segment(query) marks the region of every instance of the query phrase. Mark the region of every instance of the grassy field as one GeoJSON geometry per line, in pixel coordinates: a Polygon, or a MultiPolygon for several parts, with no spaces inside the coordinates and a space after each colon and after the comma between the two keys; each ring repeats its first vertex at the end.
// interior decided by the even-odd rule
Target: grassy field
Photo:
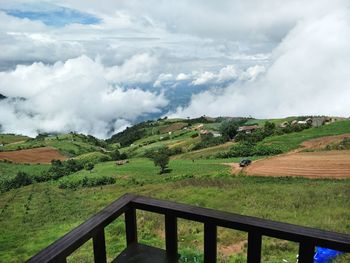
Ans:
{"type": "Polygon", "coordinates": [[[18,172],[25,172],[31,175],[39,175],[44,171],[49,170],[47,169],[51,166],[50,165],[42,164],[16,164],[8,163],[1,161],[0,162],[0,185],[5,180],[11,179],[15,177],[18,172]]]}
{"type": "Polygon", "coordinates": [[[29,137],[20,135],[10,134],[0,134],[0,144],[4,144],[2,145],[13,143],[21,142],[26,140],[30,138],[29,137]]]}
{"type": "Polygon", "coordinates": [[[65,155],[70,156],[75,156],[95,151],[99,151],[101,147],[98,147],[87,142],[82,141],[80,137],[69,134],[63,134],[65,135],[60,135],[49,137],[44,138],[39,140],[40,139],[33,139],[18,143],[5,145],[3,148],[4,151],[10,151],[22,149],[28,149],[38,147],[42,147],[49,146],[55,148],[65,155]]]}
{"type": "MultiPolygon", "coordinates": [[[[238,158],[229,160],[197,160],[193,162],[189,160],[173,160],[170,164],[171,173],[160,175],[152,162],[146,159],[134,159],[128,164],[117,166],[112,162],[97,164],[91,173],[85,170],[64,178],[68,180],[76,180],[80,177],[108,175],[118,179],[115,185],[71,190],[58,188],[59,182],[49,182],[31,185],[3,193],[0,197],[0,251],[7,251],[0,254],[0,262],[21,262],[40,250],[123,194],[128,192],[238,213],[346,233],[350,232],[349,218],[350,214],[350,180],[316,180],[285,178],[264,178],[237,176],[233,178],[229,172],[229,168],[219,163],[238,160],[238,158]]],[[[180,220],[179,227],[179,247],[185,263],[185,256],[188,262],[200,262],[202,255],[203,225],[180,220]]],[[[149,213],[141,213],[138,218],[140,240],[144,243],[164,247],[164,239],[162,217],[149,213]]],[[[263,252],[263,262],[281,262],[283,258],[293,263],[297,252],[297,245],[274,239],[264,239],[263,252]]],[[[245,245],[236,255],[228,255],[224,248],[244,242],[246,234],[234,231],[219,229],[219,251],[222,262],[241,262],[246,251],[245,245]]],[[[125,246],[123,221],[118,220],[106,229],[107,249],[110,260],[125,246]]],[[[71,256],[69,262],[91,262],[91,241],[71,256]]]]}
{"type": "Polygon", "coordinates": [[[185,153],[177,155],[172,158],[177,159],[195,159],[208,158],[213,156],[217,153],[224,151],[228,151],[234,144],[233,142],[225,142],[227,143],[223,144],[198,150],[185,153]]]}
{"type": "MultiPolygon", "coordinates": [[[[51,243],[125,193],[133,193],[226,211],[350,234],[350,180],[332,180],[268,177],[250,177],[242,175],[231,176],[230,167],[222,163],[239,162],[241,158],[219,159],[204,159],[218,152],[227,150],[232,146],[232,142],[191,152],[187,152],[171,157],[168,174],[159,174],[159,169],[149,159],[141,158],[147,150],[165,145],[171,148],[180,147],[186,151],[199,141],[200,137],[192,138],[194,131],[174,130],[182,126],[171,120],[167,120],[152,128],[147,128],[147,136],[136,141],[130,146],[119,150],[129,153],[132,157],[127,164],[117,166],[114,161],[98,162],[106,157],[101,148],[73,134],[46,137],[40,140],[30,140],[26,142],[8,136],[6,140],[19,143],[5,145],[6,150],[16,150],[18,146],[25,148],[44,146],[51,146],[83,162],[91,162],[96,163],[92,171],[82,170],[54,181],[29,185],[0,194],[0,262],[22,262],[51,243]],[[98,178],[105,176],[116,178],[116,182],[111,185],[95,187],[82,187],[79,183],[75,189],[60,189],[61,182],[74,182],[87,178],[98,178]],[[171,138],[159,139],[169,134],[157,134],[161,127],[165,131],[172,130],[171,138]]],[[[342,121],[317,128],[312,128],[298,132],[265,138],[260,144],[279,145],[285,152],[299,147],[303,141],[324,136],[350,133],[350,121],[342,121]]],[[[203,262],[203,225],[179,219],[179,249],[182,256],[182,262],[203,262]]],[[[218,235],[218,251],[221,262],[245,262],[247,234],[241,232],[219,228],[218,235]]],[[[164,247],[164,217],[150,213],[138,212],[138,234],[142,243],[164,247]]],[[[298,249],[297,244],[276,239],[263,238],[263,262],[275,263],[284,261],[295,262],[298,249]]],[[[107,255],[109,260],[115,257],[125,246],[125,229],[122,217],[106,228],[107,255]]],[[[37,175],[48,169],[49,165],[23,165],[0,162],[0,181],[12,179],[20,170],[32,175],[37,175]]],[[[92,262],[92,244],[91,240],[70,256],[68,262],[92,262]]],[[[205,128],[214,130],[219,127],[219,123],[205,124],[205,128]]],[[[336,262],[350,262],[349,254],[336,262]]],[[[261,124],[266,120],[249,120],[261,124]]],[[[271,120],[278,124],[286,119],[271,120]]],[[[106,149],[116,148],[119,144],[114,144],[106,149]]]]}

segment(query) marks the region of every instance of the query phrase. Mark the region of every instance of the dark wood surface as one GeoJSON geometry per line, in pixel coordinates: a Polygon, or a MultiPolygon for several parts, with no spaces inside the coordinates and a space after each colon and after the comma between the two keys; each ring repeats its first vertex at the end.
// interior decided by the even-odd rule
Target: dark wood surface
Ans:
{"type": "Polygon", "coordinates": [[[178,257],[174,258],[173,257],[169,257],[166,251],[161,249],[141,244],[135,243],[130,245],[111,263],[174,263],[178,262],[178,257]]]}

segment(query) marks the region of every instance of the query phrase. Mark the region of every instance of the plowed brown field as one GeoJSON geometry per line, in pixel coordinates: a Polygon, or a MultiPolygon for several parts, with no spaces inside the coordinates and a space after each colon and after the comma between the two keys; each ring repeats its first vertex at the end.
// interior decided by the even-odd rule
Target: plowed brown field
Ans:
{"type": "Polygon", "coordinates": [[[249,167],[245,168],[246,175],[271,176],[291,176],[313,178],[334,178],[338,179],[345,178],[350,178],[350,151],[344,151],[332,151],[310,152],[299,152],[282,155],[264,159],[253,162],[249,167]]]}
{"type": "Polygon", "coordinates": [[[38,148],[23,150],[14,151],[0,152],[0,160],[4,160],[5,159],[10,160],[16,163],[49,163],[54,159],[65,160],[68,158],[67,157],[59,153],[56,149],[49,147],[40,147],[42,148],[38,148]]]}

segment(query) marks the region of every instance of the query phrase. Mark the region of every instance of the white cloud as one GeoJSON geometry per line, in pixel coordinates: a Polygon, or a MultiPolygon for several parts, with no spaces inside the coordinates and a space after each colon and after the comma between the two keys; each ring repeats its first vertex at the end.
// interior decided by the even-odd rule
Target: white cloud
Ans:
{"type": "MultiPolygon", "coordinates": [[[[63,62],[58,62],[51,66],[38,63],[28,66],[18,66],[14,71],[0,72],[0,93],[9,96],[25,97],[25,99],[8,99],[0,101],[0,122],[4,132],[15,132],[31,135],[35,135],[38,131],[55,132],[61,132],[76,131],[86,133],[105,138],[111,130],[115,131],[127,125],[138,117],[145,114],[157,112],[168,103],[162,94],[153,93],[135,88],[125,89],[115,84],[118,80],[114,78],[112,82],[108,76],[111,71],[100,63],[84,56],[63,62]]],[[[134,72],[134,68],[128,70],[126,65],[133,67],[134,63],[126,64],[121,67],[119,75],[122,79],[125,72],[127,78],[130,71],[134,72]]]]}
{"type": "Polygon", "coordinates": [[[120,66],[114,66],[108,69],[107,75],[107,79],[111,81],[122,83],[122,82],[143,83],[149,82],[154,79],[156,73],[156,69],[158,65],[158,59],[146,53],[142,54],[137,54],[132,57],[128,59],[120,66]]]}
{"type": "Polygon", "coordinates": [[[190,79],[190,76],[187,74],[183,73],[179,73],[176,77],[176,81],[182,81],[190,79]]]}
{"type": "Polygon", "coordinates": [[[161,87],[162,85],[162,83],[171,81],[172,79],[173,81],[173,75],[169,73],[168,74],[162,73],[158,76],[158,77],[156,81],[154,82],[153,87],[161,87]]]}
{"type": "Polygon", "coordinates": [[[206,84],[212,82],[216,79],[216,75],[214,73],[207,71],[206,72],[200,73],[198,77],[194,80],[192,82],[193,85],[201,85],[206,84]]]}
{"type": "Polygon", "coordinates": [[[317,17],[309,18],[299,22],[284,39],[273,53],[273,60],[271,66],[257,79],[256,74],[263,72],[263,68],[257,67],[248,69],[246,73],[251,75],[256,81],[234,83],[223,89],[216,89],[195,95],[187,108],[179,108],[173,116],[197,116],[205,114],[214,116],[221,115],[229,115],[233,116],[242,115],[251,115],[259,117],[276,117],[294,115],[324,114],[346,116],[350,116],[350,106],[349,102],[350,94],[350,76],[347,72],[350,68],[350,14],[347,9],[342,9],[317,17]]]}

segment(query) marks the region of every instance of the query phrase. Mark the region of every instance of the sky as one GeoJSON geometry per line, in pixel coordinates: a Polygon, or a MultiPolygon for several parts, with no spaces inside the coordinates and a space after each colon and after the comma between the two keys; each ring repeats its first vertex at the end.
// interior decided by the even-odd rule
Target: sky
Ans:
{"type": "Polygon", "coordinates": [[[0,0],[0,94],[7,98],[0,97],[0,132],[25,134],[31,136],[46,132],[67,132],[74,131],[105,138],[139,121],[167,116],[171,117],[226,116],[253,116],[259,118],[273,118],[300,115],[319,115],[350,116],[350,2],[346,0],[292,0],[288,1],[270,0],[261,1],[257,0],[180,0],[174,1],[156,0],[107,0],[91,1],[81,0],[69,1],[65,0],[35,1],[0,0]]]}

